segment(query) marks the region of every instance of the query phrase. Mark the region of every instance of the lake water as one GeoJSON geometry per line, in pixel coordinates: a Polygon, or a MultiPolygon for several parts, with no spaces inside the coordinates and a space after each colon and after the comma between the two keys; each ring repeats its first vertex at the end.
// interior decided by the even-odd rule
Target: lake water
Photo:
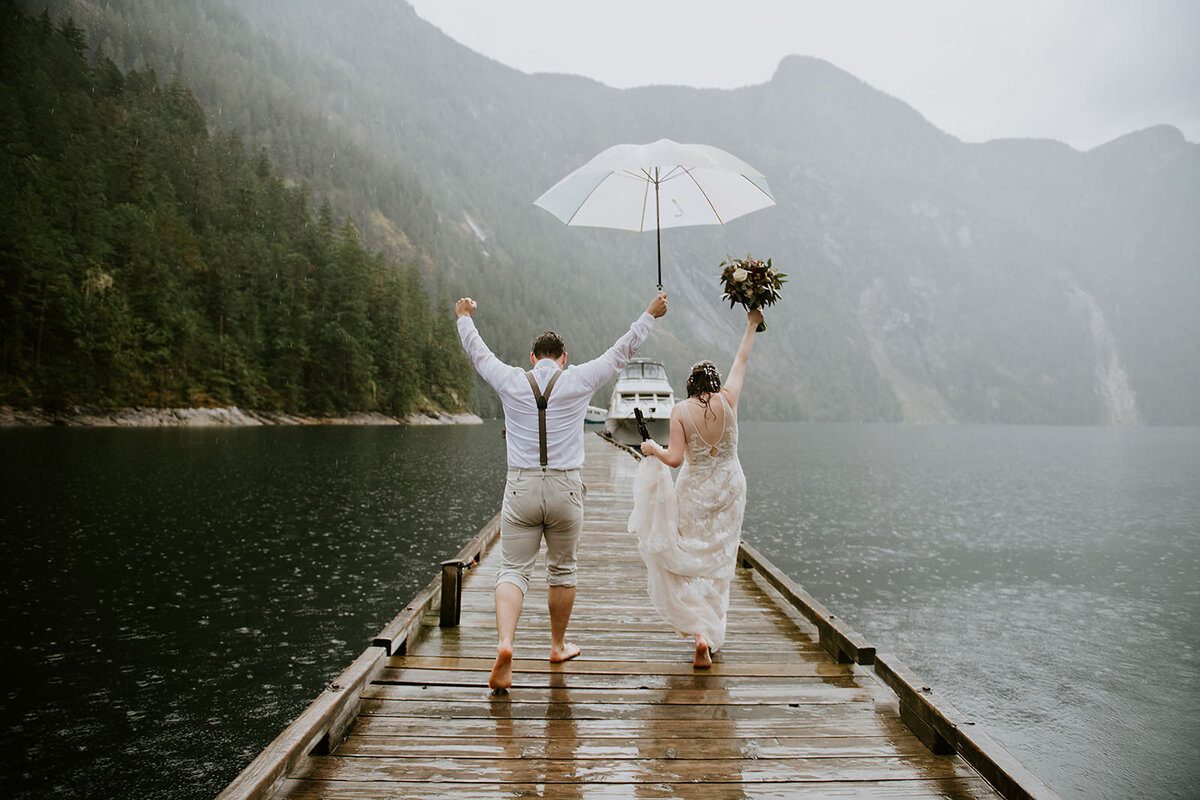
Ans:
{"type": "Polygon", "coordinates": [[[740,449],[750,491],[744,532],[785,571],[883,651],[895,654],[1058,792],[1067,798],[1200,798],[1200,429],[843,425],[774,425],[747,425],[740,449]]]}
{"type": "MultiPolygon", "coordinates": [[[[3,783],[8,797],[211,798],[353,659],[368,641],[498,507],[504,454],[497,423],[456,428],[0,429],[0,525],[7,554],[0,569],[5,687],[1,692],[3,783]]],[[[973,427],[745,423],[740,450],[750,489],[744,535],[881,650],[897,656],[1067,798],[1196,797],[1200,791],[1200,658],[1200,429],[973,427]]]]}

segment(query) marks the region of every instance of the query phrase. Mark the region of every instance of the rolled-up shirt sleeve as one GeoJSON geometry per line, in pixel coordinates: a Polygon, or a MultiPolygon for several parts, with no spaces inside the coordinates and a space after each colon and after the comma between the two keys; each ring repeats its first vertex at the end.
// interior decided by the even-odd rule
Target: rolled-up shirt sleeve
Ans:
{"type": "Polygon", "coordinates": [[[649,335],[653,327],[655,319],[649,312],[643,312],[632,324],[627,332],[599,357],[578,366],[573,370],[584,385],[588,386],[594,391],[604,384],[626,366],[649,335]]]}
{"type": "Polygon", "coordinates": [[[470,316],[464,315],[457,318],[457,325],[462,345],[473,365],[482,378],[494,389],[499,391],[501,382],[513,368],[505,364],[497,358],[487,346],[478,332],[470,316]]]}

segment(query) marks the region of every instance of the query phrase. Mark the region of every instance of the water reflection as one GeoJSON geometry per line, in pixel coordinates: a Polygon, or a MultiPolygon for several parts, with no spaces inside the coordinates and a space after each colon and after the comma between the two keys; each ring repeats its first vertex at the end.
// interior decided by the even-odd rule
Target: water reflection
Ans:
{"type": "Polygon", "coordinates": [[[639,757],[646,760],[637,762],[640,771],[636,774],[635,797],[648,799],[678,796],[681,791],[687,793],[687,783],[709,784],[715,777],[726,783],[720,786],[704,785],[702,794],[708,797],[745,798],[739,783],[742,777],[742,753],[734,751],[738,733],[734,716],[739,708],[729,696],[725,678],[696,671],[692,674],[666,675],[660,685],[661,697],[694,695],[695,703],[677,705],[655,704],[647,707],[648,714],[636,734],[639,757]]]}
{"type": "Polygon", "coordinates": [[[576,703],[573,699],[568,679],[568,672],[554,671],[549,674],[549,701],[546,706],[547,726],[553,733],[548,737],[542,779],[543,784],[555,783],[553,796],[573,800],[584,797],[584,788],[579,781],[595,778],[587,773],[588,762],[576,760],[576,756],[581,746],[576,718],[576,703]],[[581,764],[585,772],[580,774],[581,764]]]}

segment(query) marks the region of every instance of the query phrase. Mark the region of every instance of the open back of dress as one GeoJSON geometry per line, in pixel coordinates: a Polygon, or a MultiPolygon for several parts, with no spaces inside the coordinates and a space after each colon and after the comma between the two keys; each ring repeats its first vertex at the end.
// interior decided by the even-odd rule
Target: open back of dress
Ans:
{"type": "Polygon", "coordinates": [[[721,393],[715,393],[710,402],[722,404],[725,422],[718,441],[705,441],[690,415],[696,405],[687,402],[681,409],[686,442],[684,462],[673,485],[669,469],[657,458],[643,458],[635,478],[634,506],[628,529],[639,537],[639,549],[647,567],[648,593],[660,617],[683,635],[702,634],[714,651],[724,644],[730,581],[734,570],[745,505],[745,481],[737,454],[737,426],[735,413],[721,393]]]}

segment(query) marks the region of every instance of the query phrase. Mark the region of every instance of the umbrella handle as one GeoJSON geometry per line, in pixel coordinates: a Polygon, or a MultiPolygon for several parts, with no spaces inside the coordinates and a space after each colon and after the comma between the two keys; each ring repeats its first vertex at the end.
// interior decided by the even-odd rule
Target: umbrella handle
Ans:
{"type": "Polygon", "coordinates": [[[640,408],[635,407],[634,411],[636,419],[637,428],[642,439],[643,442],[651,439],[648,429],[645,423],[643,414],[640,408]]]}

